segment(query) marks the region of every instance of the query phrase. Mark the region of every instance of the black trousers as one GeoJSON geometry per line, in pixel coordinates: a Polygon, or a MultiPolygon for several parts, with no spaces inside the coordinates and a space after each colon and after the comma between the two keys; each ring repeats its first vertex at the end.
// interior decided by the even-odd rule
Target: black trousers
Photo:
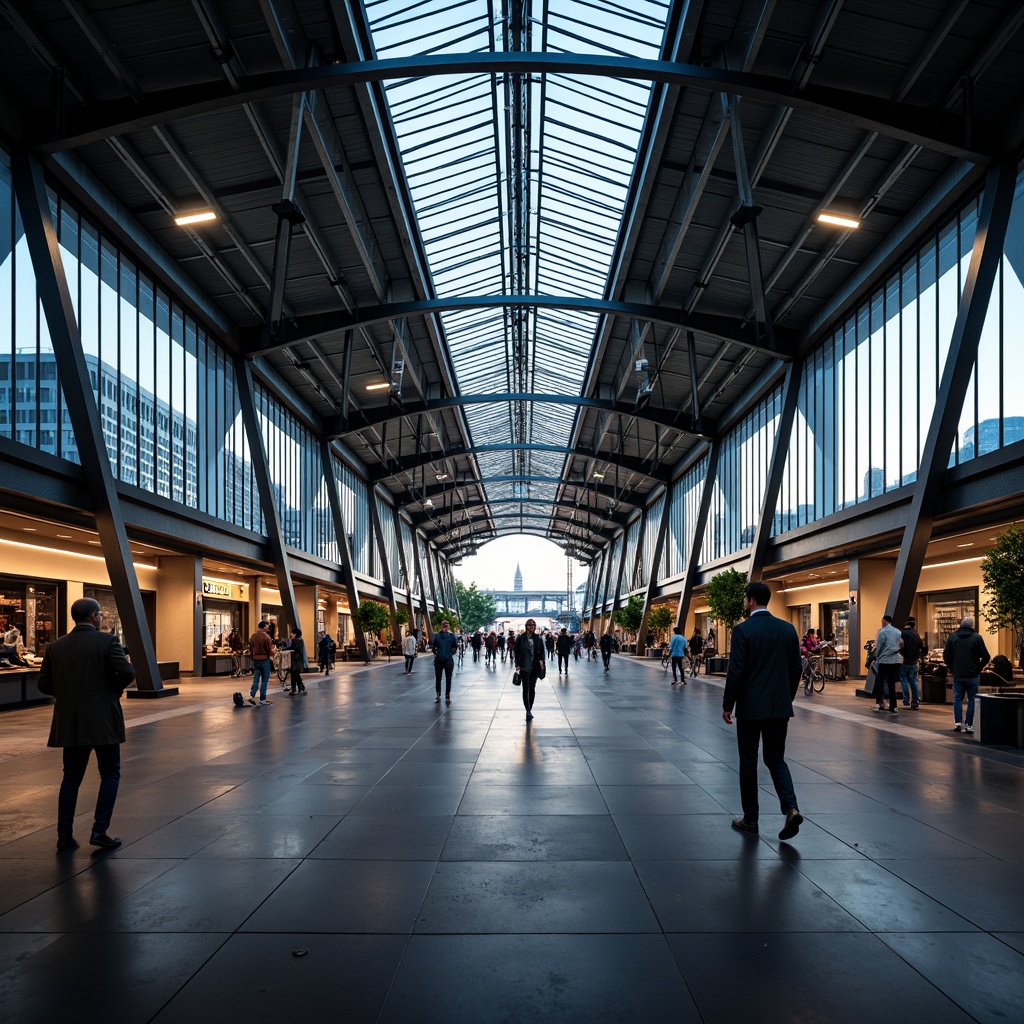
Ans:
{"type": "Polygon", "coordinates": [[[673,680],[677,679],[677,670],[680,678],[685,680],[685,671],[683,659],[683,656],[672,656],[671,661],[672,664],[673,680]]]}
{"type": "Polygon", "coordinates": [[[875,681],[872,693],[873,698],[878,705],[883,705],[885,698],[885,688],[888,687],[888,701],[890,710],[896,710],[897,700],[897,693],[900,676],[900,664],[880,664],[875,661],[875,681]]]}
{"type": "Polygon", "coordinates": [[[63,748],[63,776],[58,795],[58,815],[57,830],[59,836],[72,836],[79,790],[87,768],[90,753],[94,750],[101,781],[98,791],[92,833],[104,833],[108,830],[115,804],[119,786],[120,772],[119,744],[91,746],[71,746],[63,748]]]}
{"type": "Polygon", "coordinates": [[[445,696],[450,698],[454,661],[452,657],[445,660],[440,660],[435,657],[434,667],[435,673],[435,688],[438,695],[441,693],[441,686],[442,672],[446,677],[446,683],[445,696]]]}
{"type": "Polygon", "coordinates": [[[789,718],[757,719],[737,719],[735,721],[739,755],[740,794],[744,817],[748,822],[757,823],[759,814],[757,771],[758,749],[760,743],[764,763],[770,772],[774,788],[779,799],[781,813],[785,815],[791,808],[797,808],[797,804],[790,771],[785,761],[785,747],[789,718]]]}
{"type": "Polygon", "coordinates": [[[415,655],[405,655],[405,669],[407,673],[411,673],[414,665],[415,659],[415,655]]]}
{"type": "Polygon", "coordinates": [[[535,698],[536,684],[538,677],[538,673],[528,674],[521,671],[521,686],[524,706],[527,711],[531,711],[535,698]]]}
{"type": "Polygon", "coordinates": [[[291,681],[291,692],[304,691],[305,689],[301,676],[301,672],[300,668],[293,666],[291,669],[290,683],[291,681]]]}
{"type": "Polygon", "coordinates": [[[560,673],[563,669],[563,664],[565,672],[568,672],[569,658],[569,653],[564,654],[558,654],[558,670],[560,673]]]}

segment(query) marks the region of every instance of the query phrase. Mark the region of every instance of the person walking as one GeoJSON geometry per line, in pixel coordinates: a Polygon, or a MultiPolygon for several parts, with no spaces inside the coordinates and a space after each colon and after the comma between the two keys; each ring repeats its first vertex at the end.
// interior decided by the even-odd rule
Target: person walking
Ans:
{"type": "Polygon", "coordinates": [[[690,639],[688,644],[691,669],[691,677],[696,677],[700,659],[704,646],[704,641],[700,631],[695,628],[694,632],[690,639]]]}
{"type": "Polygon", "coordinates": [[[325,674],[329,674],[330,668],[333,661],[333,654],[335,647],[335,643],[330,634],[325,631],[320,636],[317,646],[318,667],[325,674]]]}
{"type": "Polygon", "coordinates": [[[749,618],[734,626],[721,716],[727,725],[732,725],[734,707],[739,759],[739,779],[743,817],[732,820],[732,828],[755,836],[759,831],[757,763],[759,743],[763,746],[763,760],[770,773],[785,822],[778,839],[788,840],[796,836],[804,820],[799,811],[791,774],[784,757],[789,721],[793,716],[793,702],[801,675],[800,647],[795,627],[767,611],[772,592],[766,583],[758,581],[746,585],[743,604],[749,618]]]}
{"type": "Polygon", "coordinates": [[[669,653],[671,661],[673,677],[673,686],[680,682],[686,686],[686,673],[684,663],[687,642],[681,626],[675,626],[670,642],[669,653]]]}
{"type": "Polygon", "coordinates": [[[887,691],[889,705],[888,711],[897,714],[897,686],[900,676],[902,638],[899,630],[892,626],[892,616],[887,614],[882,617],[882,626],[876,636],[872,657],[875,668],[875,681],[872,694],[876,703],[875,712],[885,711],[884,703],[887,691]]]}
{"type": "Polygon", "coordinates": [[[918,662],[926,653],[922,639],[916,630],[916,621],[914,617],[907,617],[905,628],[901,631],[902,645],[902,663],[900,667],[900,681],[904,706],[918,711],[920,703],[920,695],[918,677],[918,662]]]}
{"type": "Polygon", "coordinates": [[[89,843],[100,848],[119,848],[122,839],[108,835],[120,781],[120,744],[126,741],[120,696],[136,674],[115,635],[101,631],[102,612],[97,601],[83,597],[72,603],[71,616],[75,624],[71,632],[47,645],[37,683],[39,691],[56,699],[47,746],[63,748],[63,776],[58,795],[57,830],[57,854],[78,848],[73,828],[79,790],[87,768],[91,751],[95,751],[100,780],[89,843]]]}
{"type": "Polygon", "coordinates": [[[553,660],[555,652],[555,639],[553,634],[548,630],[543,630],[543,636],[544,644],[548,660],[553,660]]]}
{"type": "Polygon", "coordinates": [[[431,643],[431,649],[434,654],[435,686],[436,692],[435,702],[439,703],[441,699],[441,685],[442,673],[446,676],[445,699],[446,707],[451,704],[451,687],[455,653],[458,645],[458,639],[455,634],[450,631],[450,624],[447,620],[443,620],[439,631],[434,634],[431,643]]]}
{"type": "Polygon", "coordinates": [[[405,674],[411,674],[414,664],[417,651],[417,639],[414,632],[409,630],[403,643],[403,652],[405,660],[405,674]]]}
{"type": "Polygon", "coordinates": [[[256,632],[250,637],[249,645],[253,669],[253,680],[248,700],[250,704],[257,705],[256,694],[259,689],[259,704],[264,706],[273,703],[266,698],[272,664],[271,659],[276,648],[268,630],[269,624],[265,619],[258,623],[256,632]]]}
{"type": "Polygon", "coordinates": [[[568,673],[569,662],[569,658],[573,648],[573,640],[568,634],[567,627],[561,627],[560,631],[555,641],[555,645],[558,661],[558,674],[568,673]]]}
{"type": "Polygon", "coordinates": [[[526,721],[533,720],[532,708],[534,704],[537,678],[542,679],[546,676],[546,653],[543,638],[536,633],[536,621],[531,618],[526,621],[524,632],[519,635],[515,641],[513,665],[520,673],[523,700],[526,711],[526,721]]]}
{"type": "Polygon", "coordinates": [[[308,664],[305,645],[300,628],[291,629],[290,638],[290,647],[291,655],[290,670],[291,694],[302,693],[304,696],[307,692],[301,677],[301,672],[308,669],[308,664]]]}
{"type": "Polygon", "coordinates": [[[990,661],[990,655],[980,634],[975,631],[973,617],[965,615],[958,630],[949,636],[944,647],[943,659],[952,674],[954,724],[953,731],[961,732],[963,696],[967,695],[967,710],[963,725],[964,732],[972,735],[975,713],[975,700],[979,689],[981,668],[990,661]]]}
{"type": "Polygon", "coordinates": [[[615,642],[611,632],[606,631],[601,638],[599,645],[604,666],[604,670],[606,673],[610,671],[610,665],[611,655],[615,646],[615,642]]]}
{"type": "Polygon", "coordinates": [[[473,651],[473,662],[479,662],[480,652],[483,645],[483,638],[480,632],[478,631],[473,633],[470,639],[470,645],[473,651]]]}

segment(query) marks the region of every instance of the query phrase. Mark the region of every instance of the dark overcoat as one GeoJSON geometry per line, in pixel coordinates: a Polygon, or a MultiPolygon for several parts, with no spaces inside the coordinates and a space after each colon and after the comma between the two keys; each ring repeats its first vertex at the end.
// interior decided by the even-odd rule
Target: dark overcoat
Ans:
{"type": "Polygon", "coordinates": [[[135,671],[116,637],[87,623],[78,623],[72,631],[47,646],[38,680],[38,687],[41,692],[56,698],[48,743],[50,747],[117,745],[125,741],[125,726],[120,700],[123,690],[135,677],[135,671]]]}
{"type": "Polygon", "coordinates": [[[795,627],[765,611],[756,613],[733,627],[723,709],[731,713],[735,706],[737,716],[746,720],[756,719],[789,718],[793,716],[792,702],[797,690],[801,674],[800,644],[795,627]]]}

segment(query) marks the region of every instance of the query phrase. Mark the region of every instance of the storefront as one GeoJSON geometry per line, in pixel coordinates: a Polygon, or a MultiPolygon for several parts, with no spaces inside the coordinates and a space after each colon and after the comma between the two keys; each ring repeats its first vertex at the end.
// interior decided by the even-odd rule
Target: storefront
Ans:
{"type": "Polygon", "coordinates": [[[31,580],[18,577],[0,576],[0,637],[12,629],[17,629],[27,650],[41,658],[47,645],[59,635],[58,626],[65,616],[65,588],[61,582],[46,580],[31,580]]]}
{"type": "Polygon", "coordinates": [[[964,617],[971,617],[978,625],[978,587],[923,593],[919,595],[919,607],[923,610],[918,625],[928,649],[937,653],[942,651],[948,637],[958,629],[964,617]]]}
{"type": "Polygon", "coordinates": [[[202,582],[203,621],[202,627],[203,659],[203,675],[218,675],[231,673],[234,667],[230,637],[235,632],[244,644],[248,635],[248,585],[204,576],[202,582]]]}

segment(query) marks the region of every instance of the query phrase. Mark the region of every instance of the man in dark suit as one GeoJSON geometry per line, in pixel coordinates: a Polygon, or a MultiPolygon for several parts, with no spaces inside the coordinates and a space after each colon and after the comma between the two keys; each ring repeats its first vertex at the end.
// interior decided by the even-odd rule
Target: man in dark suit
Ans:
{"type": "Polygon", "coordinates": [[[733,629],[723,707],[723,720],[733,725],[732,713],[735,706],[740,768],[740,786],[743,817],[733,820],[732,827],[749,834],[757,834],[759,816],[757,770],[758,746],[763,742],[763,760],[770,773],[786,821],[778,837],[787,841],[796,835],[803,820],[798,809],[790,771],[785,761],[785,746],[789,720],[793,715],[793,699],[796,694],[801,672],[799,639],[793,626],[771,615],[766,609],[772,594],[767,584],[759,581],[746,585],[744,600],[748,618],[733,629]]]}
{"type": "Polygon", "coordinates": [[[102,614],[98,602],[83,597],[71,605],[74,630],[47,646],[38,681],[40,692],[56,697],[48,747],[63,747],[63,777],[58,796],[57,853],[78,848],[73,827],[79,789],[88,764],[90,752],[95,750],[100,780],[90,844],[110,849],[120,846],[122,841],[107,834],[117,795],[120,776],[120,743],[125,742],[125,726],[119,697],[136,674],[115,635],[101,631],[102,614]]]}

